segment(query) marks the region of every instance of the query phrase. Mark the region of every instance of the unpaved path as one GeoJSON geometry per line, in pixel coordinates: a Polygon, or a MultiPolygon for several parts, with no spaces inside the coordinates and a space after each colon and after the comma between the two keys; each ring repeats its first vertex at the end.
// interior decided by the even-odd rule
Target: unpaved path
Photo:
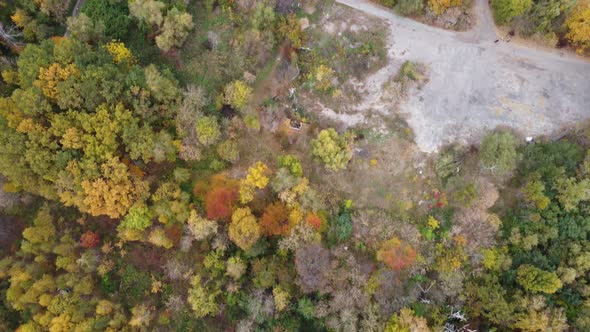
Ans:
{"type": "Polygon", "coordinates": [[[485,130],[501,126],[511,127],[528,136],[548,134],[565,126],[570,126],[590,117],[590,63],[584,59],[571,55],[563,55],[559,51],[529,48],[512,43],[500,42],[495,44],[496,30],[485,0],[476,0],[475,12],[479,21],[471,31],[457,32],[438,29],[395,14],[389,10],[364,0],[335,0],[340,3],[388,21],[391,30],[388,37],[390,63],[367,80],[366,99],[357,106],[359,112],[363,107],[382,108],[383,113],[392,109],[378,102],[381,86],[392,77],[403,62],[407,60],[419,62],[428,65],[430,82],[420,90],[413,91],[401,108],[415,134],[417,144],[422,151],[433,152],[444,144],[457,141],[467,143],[479,138],[485,130]]]}

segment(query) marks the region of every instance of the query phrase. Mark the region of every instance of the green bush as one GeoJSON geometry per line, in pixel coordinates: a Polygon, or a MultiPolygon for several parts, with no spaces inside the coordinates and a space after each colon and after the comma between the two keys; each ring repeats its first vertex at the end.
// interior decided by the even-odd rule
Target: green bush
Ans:
{"type": "Polygon", "coordinates": [[[394,7],[396,3],[395,4],[395,0],[379,0],[379,2],[383,5],[387,7],[392,8],[394,7]]]}
{"type": "Polygon", "coordinates": [[[422,0],[399,0],[395,6],[395,10],[401,15],[407,16],[414,15],[418,14],[422,12],[424,8],[424,1],[422,0]]]}

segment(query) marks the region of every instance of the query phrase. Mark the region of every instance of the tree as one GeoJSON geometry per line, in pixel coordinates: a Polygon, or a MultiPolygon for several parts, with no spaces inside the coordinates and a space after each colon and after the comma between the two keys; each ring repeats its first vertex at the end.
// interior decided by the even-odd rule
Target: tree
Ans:
{"type": "Polygon", "coordinates": [[[50,15],[54,17],[59,21],[63,21],[65,18],[68,10],[68,6],[69,2],[67,1],[53,0],[38,0],[34,1],[39,5],[40,10],[45,14],[50,15]]]}
{"type": "Polygon", "coordinates": [[[427,320],[424,318],[416,315],[412,309],[406,308],[402,308],[399,313],[394,314],[389,320],[385,328],[385,332],[429,332],[432,330],[428,327],[427,320]]]}
{"type": "Polygon", "coordinates": [[[221,291],[218,289],[209,289],[204,287],[201,275],[196,275],[191,282],[192,288],[189,289],[187,300],[198,319],[210,315],[214,315],[218,313],[219,309],[219,305],[217,302],[217,298],[221,295],[221,291]]]}
{"type": "Polygon", "coordinates": [[[86,0],[81,9],[81,13],[83,13],[90,17],[95,24],[103,24],[105,28],[105,35],[110,39],[123,39],[128,32],[129,18],[129,10],[127,1],[114,1],[92,0],[86,0]]]}
{"type": "Polygon", "coordinates": [[[428,4],[429,6],[436,15],[440,15],[444,13],[448,9],[452,7],[456,7],[461,5],[463,1],[459,0],[428,0],[428,4]]]}
{"type": "Polygon", "coordinates": [[[345,169],[352,156],[352,140],[353,136],[346,134],[341,136],[332,128],[321,130],[316,139],[312,140],[312,155],[322,161],[327,169],[335,171],[345,169]]]}
{"type": "Polygon", "coordinates": [[[97,233],[89,230],[80,236],[80,245],[84,248],[91,248],[96,247],[99,243],[100,245],[100,235],[97,233]]]}
{"type": "Polygon", "coordinates": [[[223,100],[225,104],[229,105],[238,110],[244,110],[248,103],[252,93],[254,90],[241,80],[236,80],[226,85],[224,89],[223,100]]]}
{"type": "Polygon", "coordinates": [[[590,54],[590,2],[586,0],[582,0],[577,3],[576,7],[572,10],[571,15],[567,18],[566,25],[568,31],[566,36],[573,45],[577,47],[577,52],[581,54],[590,54]]]}
{"type": "Polygon", "coordinates": [[[156,45],[165,52],[167,52],[174,47],[181,47],[194,25],[192,21],[192,16],[185,12],[181,12],[176,8],[172,8],[166,15],[162,28],[162,33],[156,37],[156,45]]]}
{"type": "Polygon", "coordinates": [[[229,139],[222,142],[217,146],[216,150],[220,158],[231,163],[235,163],[239,160],[240,156],[238,148],[238,145],[236,141],[231,139],[229,139]]]}
{"type": "Polygon", "coordinates": [[[229,229],[229,237],[235,244],[243,250],[248,250],[257,242],[261,234],[260,227],[255,218],[252,214],[250,209],[246,207],[247,208],[239,208],[234,211],[232,215],[232,220],[229,229]]]}
{"type": "Polygon", "coordinates": [[[531,8],[533,4],[533,0],[492,0],[492,7],[494,11],[494,17],[496,21],[499,25],[503,25],[510,22],[514,17],[519,16],[523,14],[531,8]]]}
{"type": "Polygon", "coordinates": [[[178,87],[178,82],[171,77],[171,75],[164,75],[159,71],[155,65],[151,64],[145,68],[144,72],[147,86],[153,95],[155,99],[163,103],[171,103],[175,102],[180,95],[180,90],[178,87]]]}
{"type": "Polygon", "coordinates": [[[288,291],[284,289],[280,286],[277,286],[273,288],[273,295],[274,299],[275,307],[279,312],[284,310],[289,305],[289,301],[291,296],[288,291]]]}
{"type": "Polygon", "coordinates": [[[526,290],[535,293],[542,292],[548,294],[553,294],[562,287],[562,283],[557,275],[553,272],[548,272],[527,264],[523,264],[518,267],[517,272],[517,282],[526,290]]]}
{"type": "Polygon", "coordinates": [[[273,203],[266,208],[260,220],[260,224],[262,231],[265,235],[281,235],[283,236],[288,235],[293,225],[291,223],[289,218],[289,214],[287,209],[283,204],[277,203],[273,203]]]}
{"type": "Polygon", "coordinates": [[[379,251],[377,251],[377,259],[385,264],[390,268],[396,270],[401,270],[413,264],[417,256],[416,251],[408,244],[404,244],[399,238],[395,237],[384,243],[379,251]]]}
{"type": "Polygon", "coordinates": [[[72,37],[82,42],[89,43],[97,43],[101,42],[104,38],[106,28],[105,27],[102,21],[95,22],[89,17],[83,13],[78,14],[80,15],[68,17],[67,22],[68,31],[72,37]]]}
{"type": "Polygon", "coordinates": [[[482,140],[480,151],[480,162],[483,168],[497,175],[504,175],[514,170],[519,159],[519,155],[517,151],[517,146],[518,144],[515,136],[509,132],[504,131],[502,132],[496,132],[488,134],[482,140]]]}
{"type": "Polygon", "coordinates": [[[123,42],[111,41],[104,46],[105,48],[113,58],[114,63],[118,64],[123,63],[131,64],[133,61],[133,55],[131,51],[127,48],[123,42]]]}
{"type": "Polygon", "coordinates": [[[216,118],[212,116],[204,116],[197,119],[196,124],[196,131],[197,137],[200,143],[206,146],[212,145],[218,140],[221,135],[220,128],[216,118]]]}
{"type": "Polygon", "coordinates": [[[163,11],[166,7],[165,3],[160,1],[150,0],[136,0],[134,1],[129,1],[129,10],[130,14],[141,22],[153,26],[160,27],[164,19],[163,16],[163,11]]]}
{"type": "Polygon", "coordinates": [[[324,290],[328,282],[327,275],[330,269],[330,252],[318,243],[313,243],[301,247],[295,251],[295,265],[297,273],[299,277],[299,284],[303,291],[307,293],[324,290]]]}
{"type": "Polygon", "coordinates": [[[545,186],[542,181],[537,179],[533,179],[527,183],[524,189],[524,192],[526,199],[535,204],[535,205],[539,210],[543,210],[547,208],[550,204],[550,200],[545,194],[545,186]]]}
{"type": "Polygon", "coordinates": [[[586,179],[578,181],[574,178],[560,178],[556,179],[554,186],[558,193],[558,200],[563,206],[566,211],[571,211],[577,208],[578,204],[582,201],[590,200],[590,180],[586,179]]]}
{"type": "Polygon", "coordinates": [[[191,214],[187,222],[188,229],[194,238],[199,241],[206,239],[211,236],[217,233],[217,222],[203,218],[197,214],[196,210],[191,210],[191,214]]]}
{"type": "Polygon", "coordinates": [[[268,167],[263,163],[259,161],[249,168],[246,178],[240,181],[240,186],[239,190],[240,202],[244,204],[248,203],[254,198],[254,194],[256,189],[263,189],[267,186],[270,180],[267,176],[269,172],[268,167]]]}
{"type": "Polygon", "coordinates": [[[301,163],[298,158],[292,155],[285,155],[283,156],[279,156],[278,159],[278,167],[281,168],[286,168],[289,172],[292,175],[296,177],[302,177],[303,175],[303,171],[301,163]]]}
{"type": "Polygon", "coordinates": [[[132,316],[129,322],[129,325],[136,328],[146,328],[150,323],[153,317],[152,309],[145,304],[141,304],[132,308],[131,312],[132,316]]]}
{"type": "Polygon", "coordinates": [[[235,202],[237,198],[237,194],[235,188],[225,187],[216,187],[209,191],[206,196],[205,201],[206,210],[207,214],[207,218],[211,220],[225,220],[230,218],[232,214],[232,209],[235,202]]]}

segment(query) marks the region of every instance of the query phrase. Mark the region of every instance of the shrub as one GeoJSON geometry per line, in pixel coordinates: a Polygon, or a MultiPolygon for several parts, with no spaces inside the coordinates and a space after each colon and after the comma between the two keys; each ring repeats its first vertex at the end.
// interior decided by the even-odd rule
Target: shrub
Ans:
{"type": "Polygon", "coordinates": [[[440,15],[446,12],[446,10],[452,7],[456,7],[461,5],[462,4],[462,0],[428,0],[428,2],[429,6],[436,15],[440,15]]]}
{"type": "Polygon", "coordinates": [[[424,8],[424,1],[422,0],[398,0],[395,9],[399,14],[406,16],[418,14],[422,12],[424,8]]]}
{"type": "Polygon", "coordinates": [[[396,1],[394,0],[379,0],[378,2],[384,6],[391,8],[393,8],[396,3],[396,1]]]}

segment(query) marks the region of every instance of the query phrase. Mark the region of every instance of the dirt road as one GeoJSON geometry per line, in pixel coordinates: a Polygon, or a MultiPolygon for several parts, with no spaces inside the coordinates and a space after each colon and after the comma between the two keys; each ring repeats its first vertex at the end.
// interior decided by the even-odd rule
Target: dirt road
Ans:
{"type": "Polygon", "coordinates": [[[590,63],[585,59],[572,55],[563,55],[557,50],[536,49],[505,42],[493,43],[498,38],[486,0],[476,0],[475,12],[479,22],[471,31],[456,32],[439,29],[396,15],[392,11],[364,0],[335,0],[340,3],[388,21],[391,29],[388,39],[390,64],[368,79],[367,100],[374,100],[373,93],[378,94],[382,84],[389,80],[405,60],[421,62],[429,67],[430,82],[421,90],[414,91],[401,108],[416,136],[416,142],[422,151],[433,152],[446,143],[457,141],[467,143],[479,138],[485,130],[500,126],[513,127],[527,137],[548,134],[565,126],[570,126],[590,117],[590,63]]]}

